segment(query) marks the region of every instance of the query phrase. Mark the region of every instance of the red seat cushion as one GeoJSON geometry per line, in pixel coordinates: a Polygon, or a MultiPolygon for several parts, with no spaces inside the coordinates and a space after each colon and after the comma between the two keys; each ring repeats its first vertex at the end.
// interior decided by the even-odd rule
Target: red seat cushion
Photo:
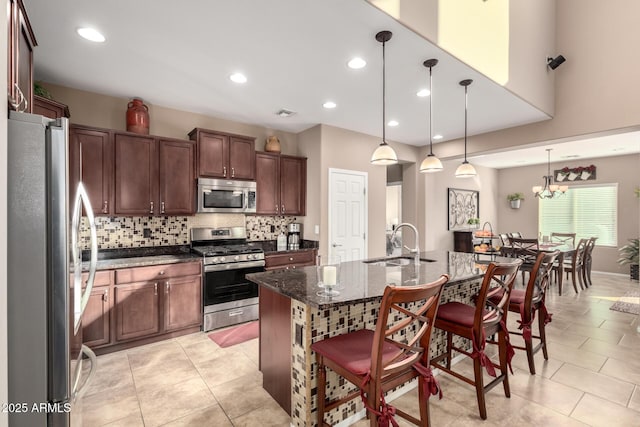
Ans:
{"type": "Polygon", "coordinates": [[[437,313],[436,324],[438,320],[443,320],[448,322],[470,327],[473,326],[475,313],[475,307],[465,304],[457,302],[450,302],[440,306],[437,313]]]}
{"type": "MultiPolygon", "coordinates": [[[[513,289],[511,293],[510,300],[510,304],[515,304],[517,305],[524,302],[526,291],[521,289],[513,289]]],[[[493,295],[489,298],[492,303],[498,304],[502,298],[504,293],[503,291],[493,295]]]]}
{"type": "MultiPolygon", "coordinates": [[[[374,335],[374,331],[364,329],[326,339],[312,344],[311,349],[356,375],[363,375],[369,372],[371,365],[371,354],[374,335]]],[[[383,364],[397,356],[401,351],[398,346],[387,340],[383,346],[382,355],[383,364]]]]}

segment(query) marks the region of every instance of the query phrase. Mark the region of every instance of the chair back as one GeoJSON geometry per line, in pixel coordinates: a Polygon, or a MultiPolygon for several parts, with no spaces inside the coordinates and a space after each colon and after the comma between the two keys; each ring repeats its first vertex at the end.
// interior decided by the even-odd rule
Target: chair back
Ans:
{"type": "Polygon", "coordinates": [[[522,238],[522,234],[519,232],[511,232],[513,233],[508,233],[509,238],[522,238]]]}
{"type": "Polygon", "coordinates": [[[538,255],[539,249],[539,243],[537,239],[511,238],[512,256],[522,259],[525,264],[533,265],[536,261],[538,255]]]}
{"type": "Polygon", "coordinates": [[[514,260],[513,262],[503,263],[491,262],[488,267],[483,279],[479,293],[477,294],[476,307],[474,318],[473,331],[477,343],[484,343],[485,338],[483,335],[484,329],[495,325],[506,319],[512,287],[522,262],[521,260],[514,260]]]}
{"type": "Polygon", "coordinates": [[[550,237],[552,242],[556,242],[568,245],[570,245],[572,248],[575,247],[575,241],[576,233],[560,233],[552,232],[550,237]]]}
{"type": "Polygon", "coordinates": [[[572,265],[573,269],[581,267],[584,263],[586,250],[589,239],[580,239],[576,247],[575,252],[571,260],[572,265]]]}
{"type": "Polygon", "coordinates": [[[592,257],[592,253],[595,246],[595,243],[597,239],[597,237],[593,237],[589,238],[585,246],[584,258],[584,262],[590,261],[592,257]]]}
{"type": "Polygon", "coordinates": [[[529,307],[525,307],[526,310],[530,311],[530,305],[544,300],[546,291],[550,284],[552,271],[556,260],[560,253],[561,252],[557,250],[553,252],[543,252],[539,253],[531,273],[525,292],[525,305],[529,305],[529,307]]]}
{"type": "Polygon", "coordinates": [[[501,245],[503,246],[511,244],[510,243],[510,239],[507,233],[499,233],[499,237],[501,241],[501,245]]]}
{"type": "Polygon", "coordinates": [[[386,286],[381,303],[372,345],[371,374],[372,379],[380,379],[387,375],[405,370],[420,360],[424,366],[429,367],[429,348],[434,321],[439,305],[443,286],[450,278],[446,275],[442,275],[439,279],[431,283],[417,286],[386,286]],[[388,346],[392,341],[397,350],[382,360],[383,348],[388,346]],[[411,334],[414,327],[415,335],[411,334]],[[412,336],[411,340],[406,338],[412,336]]]}

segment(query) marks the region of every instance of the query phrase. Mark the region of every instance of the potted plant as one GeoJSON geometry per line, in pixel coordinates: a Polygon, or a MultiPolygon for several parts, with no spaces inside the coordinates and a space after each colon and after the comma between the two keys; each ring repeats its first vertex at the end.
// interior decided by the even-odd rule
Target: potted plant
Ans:
{"type": "Polygon", "coordinates": [[[523,193],[517,192],[507,195],[507,199],[510,203],[512,209],[519,209],[520,207],[521,201],[525,199],[523,193]]]}
{"type": "Polygon", "coordinates": [[[630,275],[632,280],[639,280],[639,259],[640,241],[639,237],[634,239],[629,239],[630,243],[624,246],[619,249],[620,255],[621,257],[617,260],[620,265],[630,264],[630,275]]]}
{"type": "Polygon", "coordinates": [[[467,219],[467,223],[470,227],[471,228],[475,229],[476,228],[479,226],[479,218],[472,218],[474,217],[467,219]]]}

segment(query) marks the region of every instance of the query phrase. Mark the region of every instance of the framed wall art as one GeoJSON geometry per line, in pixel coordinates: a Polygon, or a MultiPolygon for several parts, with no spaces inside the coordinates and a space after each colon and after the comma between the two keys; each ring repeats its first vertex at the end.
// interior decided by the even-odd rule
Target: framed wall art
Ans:
{"type": "Polygon", "coordinates": [[[467,222],[470,218],[479,218],[479,191],[450,188],[448,188],[448,230],[465,230],[470,228],[467,222]]]}

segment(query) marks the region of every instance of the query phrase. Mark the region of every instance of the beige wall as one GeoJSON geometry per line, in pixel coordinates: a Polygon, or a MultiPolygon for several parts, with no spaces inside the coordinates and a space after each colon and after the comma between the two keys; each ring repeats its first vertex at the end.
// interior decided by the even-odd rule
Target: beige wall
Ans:
{"type": "MultiPolygon", "coordinates": [[[[327,183],[321,180],[321,165],[319,160],[321,157],[321,133],[322,127],[318,125],[298,134],[298,152],[300,156],[307,157],[307,193],[306,216],[301,218],[303,225],[303,238],[305,239],[318,241],[324,229],[321,225],[321,219],[322,215],[320,194],[326,192],[327,183]],[[320,233],[315,235],[315,228],[316,224],[320,229],[320,233]]],[[[320,248],[321,255],[326,255],[324,243],[320,248]]]]}
{"type": "MultiPolygon", "coordinates": [[[[494,27],[479,25],[477,31],[487,30],[485,34],[470,33],[465,30],[469,27],[460,13],[453,11],[452,19],[444,24],[439,16],[439,3],[449,8],[458,6],[460,12],[471,11],[462,1],[438,0],[367,0],[371,3],[387,13],[418,34],[482,73],[493,79],[518,96],[551,116],[554,114],[554,73],[546,69],[546,58],[561,53],[556,47],[556,0],[523,1],[519,0],[496,0],[484,3],[474,0],[464,0],[471,5],[481,9],[488,9],[487,13],[499,12],[503,6],[508,8],[509,20],[506,43],[508,47],[507,73],[508,77],[506,83],[502,81],[504,73],[493,73],[496,77],[492,77],[491,66],[498,61],[484,62],[494,53],[487,42],[465,53],[465,49],[487,38],[495,37],[494,27]],[[444,46],[439,33],[445,30],[458,37],[463,50],[444,46]],[[438,28],[445,24],[450,28],[438,28]]],[[[476,16],[467,16],[472,23],[476,16]]]]}
{"type": "MultiPolygon", "coordinates": [[[[7,377],[8,379],[7,356],[7,244],[7,147],[7,120],[0,120],[0,201],[0,247],[0,403],[8,402],[7,377]]],[[[6,48],[0,56],[0,81],[7,81],[7,57],[6,48]]],[[[0,26],[0,46],[7,47],[7,19],[2,19],[0,26]]],[[[7,117],[7,96],[5,91],[0,100],[0,113],[1,117],[7,117]]],[[[0,427],[8,427],[8,415],[0,410],[0,427]]],[[[1,10],[6,10],[7,0],[0,2],[3,6],[1,10]]]]}
{"type": "Polygon", "coordinates": [[[444,170],[437,173],[425,174],[426,188],[425,212],[426,212],[424,227],[427,233],[425,245],[426,250],[453,250],[453,232],[448,230],[448,188],[475,190],[479,191],[479,210],[480,226],[489,221],[495,232],[499,218],[496,211],[497,201],[498,176],[497,170],[479,166],[475,166],[478,175],[473,178],[455,178],[455,171],[461,161],[443,161],[444,170]]]}
{"type": "MultiPolygon", "coordinates": [[[[198,127],[254,137],[256,138],[256,150],[263,150],[267,136],[274,135],[278,137],[281,143],[283,154],[297,155],[297,139],[296,134],[266,128],[259,126],[216,118],[192,112],[178,110],[155,105],[148,105],[150,116],[150,133],[154,135],[185,139],[188,139],[188,134],[193,128],[198,127]]],[[[55,100],[68,105],[71,113],[70,121],[74,123],[119,130],[126,130],[126,114],[128,99],[105,95],[44,83],[43,85],[49,90],[55,100]]]]}
{"type": "MultiPolygon", "coordinates": [[[[538,200],[532,196],[531,189],[532,185],[541,185],[543,181],[541,176],[546,175],[546,165],[536,165],[532,166],[504,169],[498,171],[498,197],[497,201],[499,232],[520,231],[524,236],[533,237],[538,236],[538,200]],[[521,204],[521,209],[511,209],[505,195],[515,192],[521,192],[525,194],[525,199],[521,204]]],[[[635,195],[633,191],[640,183],[640,155],[631,155],[599,158],[586,161],[555,163],[551,163],[551,170],[560,169],[566,166],[571,168],[593,164],[597,167],[597,179],[585,184],[612,183],[618,183],[618,247],[627,243],[627,239],[636,237],[640,235],[640,201],[635,195]]],[[[619,256],[617,247],[595,246],[593,270],[617,273],[628,273],[628,266],[620,266],[616,262],[619,256]]],[[[577,183],[571,185],[581,185],[577,183]]]]}

